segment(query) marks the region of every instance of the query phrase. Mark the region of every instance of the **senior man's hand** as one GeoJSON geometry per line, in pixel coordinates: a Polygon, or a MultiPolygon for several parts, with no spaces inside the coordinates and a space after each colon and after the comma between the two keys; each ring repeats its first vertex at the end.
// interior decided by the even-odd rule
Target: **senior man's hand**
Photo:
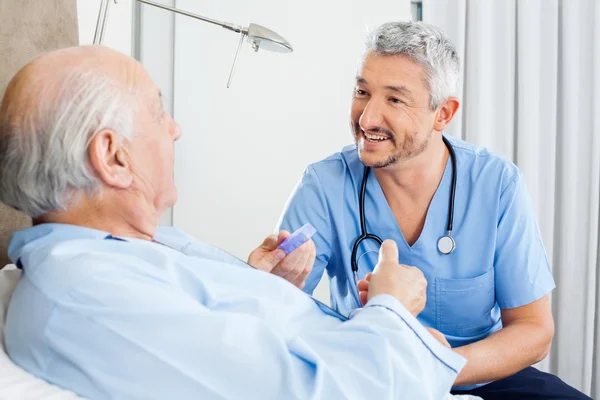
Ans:
{"type": "Polygon", "coordinates": [[[379,294],[387,294],[394,297],[415,317],[424,309],[426,302],[426,292],[427,282],[422,272],[415,267],[407,266],[399,263],[398,249],[396,243],[390,240],[386,240],[382,245],[379,252],[379,259],[374,271],[358,282],[357,287],[361,304],[366,305],[369,300],[379,294]]]}
{"type": "Polygon", "coordinates": [[[287,280],[299,288],[303,288],[306,280],[313,267],[316,256],[316,248],[312,240],[305,243],[286,256],[285,252],[276,247],[291,234],[286,231],[282,231],[277,235],[269,235],[258,248],[251,253],[248,258],[248,263],[258,269],[275,274],[287,280]]]}

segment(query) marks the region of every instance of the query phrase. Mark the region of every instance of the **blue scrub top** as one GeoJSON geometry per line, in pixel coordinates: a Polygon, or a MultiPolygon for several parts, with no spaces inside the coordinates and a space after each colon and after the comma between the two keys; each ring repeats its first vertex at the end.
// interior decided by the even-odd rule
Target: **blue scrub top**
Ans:
{"type": "MultiPolygon", "coordinates": [[[[523,176],[514,164],[483,149],[452,137],[448,137],[456,153],[457,173],[453,236],[456,242],[456,249],[449,255],[441,254],[437,248],[437,240],[446,233],[452,177],[452,164],[449,158],[440,184],[431,202],[421,235],[411,247],[407,244],[372,169],[368,180],[365,201],[366,224],[368,232],[377,235],[383,240],[392,239],[399,245],[399,263],[419,267],[428,281],[426,307],[418,317],[421,323],[443,332],[453,348],[484,339],[502,327],[500,309],[514,308],[528,304],[548,294],[555,286],[523,176]]],[[[325,159],[309,166],[288,201],[277,228],[293,231],[309,221],[317,230],[314,239],[318,256],[304,288],[305,292],[312,293],[326,270],[330,281],[332,307],[344,315],[361,306],[350,265],[353,243],[360,235],[359,192],[364,170],[353,145],[325,159]]],[[[368,239],[358,248],[358,279],[373,270],[377,262],[379,244],[368,239]]]]}

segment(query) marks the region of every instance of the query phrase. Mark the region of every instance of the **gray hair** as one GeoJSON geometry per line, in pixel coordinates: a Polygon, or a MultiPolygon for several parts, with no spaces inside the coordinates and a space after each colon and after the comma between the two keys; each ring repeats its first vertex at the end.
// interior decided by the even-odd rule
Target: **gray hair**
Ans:
{"type": "Polygon", "coordinates": [[[420,22],[387,22],[367,34],[366,43],[366,51],[381,55],[401,55],[409,57],[417,63],[424,67],[426,78],[426,84],[430,92],[430,106],[433,111],[446,100],[445,99],[457,93],[460,70],[460,61],[455,47],[444,33],[438,28],[432,25],[420,22]]]}
{"type": "Polygon", "coordinates": [[[84,190],[91,195],[101,195],[102,183],[94,174],[89,164],[88,147],[95,134],[104,129],[111,129],[122,137],[131,138],[133,134],[133,115],[135,107],[123,87],[105,73],[84,64],[64,67],[65,71],[49,76],[28,77],[27,83],[19,84],[21,92],[16,94],[17,101],[9,102],[6,95],[0,111],[0,201],[35,218],[55,210],[65,210],[84,190]]]}

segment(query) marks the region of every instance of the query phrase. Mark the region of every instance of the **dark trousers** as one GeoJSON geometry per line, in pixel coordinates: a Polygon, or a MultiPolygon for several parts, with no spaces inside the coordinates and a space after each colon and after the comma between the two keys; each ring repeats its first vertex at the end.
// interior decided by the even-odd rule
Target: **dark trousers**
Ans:
{"type": "Polygon", "coordinates": [[[590,400],[591,398],[579,391],[571,387],[556,376],[540,371],[532,367],[529,367],[507,378],[493,382],[478,388],[466,391],[451,391],[455,395],[466,394],[478,396],[485,400],[536,400],[540,399],[581,400],[590,400]]]}

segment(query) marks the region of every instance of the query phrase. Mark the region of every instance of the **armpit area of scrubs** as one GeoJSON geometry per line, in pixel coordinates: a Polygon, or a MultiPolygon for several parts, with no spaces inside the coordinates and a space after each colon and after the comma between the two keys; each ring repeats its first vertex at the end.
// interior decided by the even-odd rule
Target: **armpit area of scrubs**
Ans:
{"type": "MultiPolygon", "coordinates": [[[[523,176],[514,164],[483,149],[452,137],[447,137],[455,150],[457,166],[457,180],[453,236],[457,248],[450,254],[442,254],[437,247],[438,238],[446,233],[452,170],[449,158],[440,184],[430,204],[421,235],[412,246],[408,245],[389,206],[372,170],[368,180],[365,199],[365,214],[367,230],[383,239],[393,239],[398,245],[400,263],[417,267],[422,270],[428,282],[426,307],[418,318],[424,325],[442,331],[453,347],[464,345],[483,339],[501,328],[500,309],[513,308],[528,304],[548,294],[555,286],[523,176]]],[[[355,146],[348,146],[340,152],[308,167],[288,201],[277,228],[292,231],[309,221],[317,230],[314,239],[317,250],[317,260],[304,288],[305,292],[312,293],[326,270],[330,281],[332,307],[346,315],[360,306],[351,268],[352,244],[361,233],[359,214],[359,192],[364,170],[355,146]]],[[[373,239],[361,244],[357,254],[359,280],[374,269],[377,262],[379,246],[373,239]]]]}

